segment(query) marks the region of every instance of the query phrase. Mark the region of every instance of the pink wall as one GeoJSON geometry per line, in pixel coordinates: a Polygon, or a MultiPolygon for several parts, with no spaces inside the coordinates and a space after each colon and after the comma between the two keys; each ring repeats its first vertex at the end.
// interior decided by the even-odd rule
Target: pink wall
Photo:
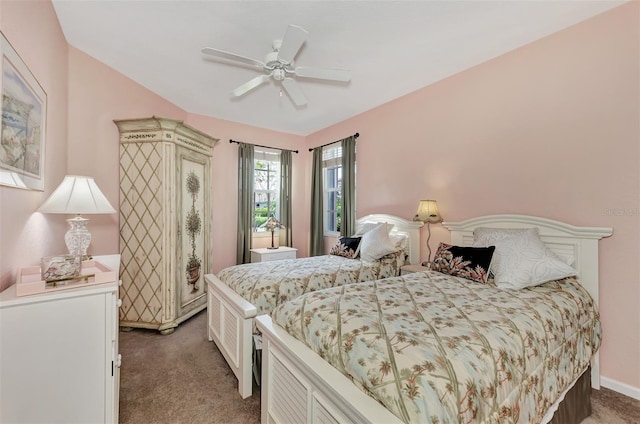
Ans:
{"type": "MultiPolygon", "coordinates": [[[[600,275],[601,279],[600,302],[604,335],[601,351],[601,370],[606,383],[640,398],[640,239],[639,26],[640,6],[634,2],[573,27],[309,136],[308,144],[317,145],[357,132],[361,135],[358,141],[357,200],[359,216],[377,212],[386,212],[409,218],[415,213],[419,199],[436,199],[445,220],[455,221],[493,213],[517,213],[538,215],[579,225],[613,227],[615,235],[601,242],[600,275]]],[[[432,250],[442,241],[448,240],[448,235],[441,225],[433,225],[432,250]]]]}
{"type": "MultiPolygon", "coordinates": [[[[117,127],[113,121],[119,119],[129,119],[159,116],[182,120],[186,118],[186,112],[109,67],[73,47],[69,47],[68,59],[69,67],[69,98],[68,111],[69,119],[67,173],[93,176],[99,186],[114,207],[118,210],[119,200],[119,135],[117,127]]],[[[93,215],[89,224],[92,235],[92,242],[88,250],[91,255],[119,253],[119,214],[112,215],[93,215]]]]}
{"type": "MultiPolygon", "coordinates": [[[[446,220],[454,221],[491,213],[522,213],[540,215],[580,225],[612,226],[616,235],[601,242],[601,307],[605,338],[602,348],[602,372],[611,387],[640,396],[640,245],[639,96],[638,3],[629,4],[305,138],[254,128],[213,118],[189,114],[76,49],[67,46],[49,0],[25,2],[1,0],[0,5],[0,27],[48,93],[46,181],[45,192],[28,192],[0,186],[0,289],[14,282],[18,267],[36,264],[42,255],[63,252],[64,217],[34,213],[67,172],[92,175],[115,207],[118,203],[118,136],[113,120],[158,115],[181,120],[221,140],[214,153],[213,169],[214,272],[235,262],[236,176],[237,147],[228,143],[229,138],[301,151],[294,158],[294,243],[302,257],[307,254],[311,147],[359,132],[358,161],[358,216],[381,211],[411,218],[421,198],[436,198],[446,220]]],[[[116,216],[95,216],[90,223],[94,239],[89,251],[94,254],[118,252],[118,225],[116,216]]],[[[433,225],[432,247],[449,237],[441,225],[433,225]]]]}
{"type": "Polygon", "coordinates": [[[14,283],[17,268],[38,264],[40,257],[65,249],[63,237],[67,224],[56,216],[34,213],[65,175],[67,158],[67,85],[68,77],[67,60],[67,43],[62,33],[52,6],[49,0],[24,2],[2,0],[0,4],[0,29],[43,88],[47,95],[46,148],[46,158],[44,166],[45,187],[44,192],[23,190],[0,186],[0,291],[14,283]]]}

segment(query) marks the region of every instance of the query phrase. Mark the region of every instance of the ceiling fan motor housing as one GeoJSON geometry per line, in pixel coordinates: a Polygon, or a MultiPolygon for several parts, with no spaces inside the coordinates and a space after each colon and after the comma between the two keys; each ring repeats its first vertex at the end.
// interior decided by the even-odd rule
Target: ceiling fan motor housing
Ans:
{"type": "Polygon", "coordinates": [[[285,77],[287,73],[294,73],[294,62],[286,63],[281,61],[278,57],[279,51],[274,51],[267,54],[264,59],[266,71],[272,71],[273,78],[278,81],[282,81],[285,77]]]}
{"type": "Polygon", "coordinates": [[[271,52],[266,55],[264,61],[267,68],[274,69],[282,65],[282,64],[278,59],[278,51],[273,51],[275,52],[271,52]]]}

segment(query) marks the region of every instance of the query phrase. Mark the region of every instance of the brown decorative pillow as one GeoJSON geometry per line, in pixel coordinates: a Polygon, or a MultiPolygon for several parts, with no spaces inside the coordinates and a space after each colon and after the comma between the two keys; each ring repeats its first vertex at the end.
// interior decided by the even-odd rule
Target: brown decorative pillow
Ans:
{"type": "Polygon", "coordinates": [[[354,259],[358,256],[362,237],[340,237],[335,245],[330,250],[329,254],[354,259]]]}
{"type": "Polygon", "coordinates": [[[488,272],[495,249],[495,246],[483,247],[469,247],[455,246],[444,243],[440,243],[431,266],[432,270],[474,281],[480,283],[487,284],[488,272]]]}

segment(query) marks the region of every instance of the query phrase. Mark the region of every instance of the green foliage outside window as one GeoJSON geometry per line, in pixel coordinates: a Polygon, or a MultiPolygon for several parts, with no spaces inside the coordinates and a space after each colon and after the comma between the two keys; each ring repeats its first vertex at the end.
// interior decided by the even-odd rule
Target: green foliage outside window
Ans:
{"type": "Polygon", "coordinates": [[[254,224],[255,228],[263,228],[264,225],[269,218],[270,217],[275,215],[275,211],[277,204],[275,201],[269,203],[269,205],[262,207],[256,207],[254,211],[254,224]]]}
{"type": "Polygon", "coordinates": [[[256,159],[254,170],[254,210],[253,217],[254,231],[260,232],[265,231],[264,225],[270,216],[279,216],[279,206],[280,164],[278,161],[273,161],[256,159]]]}

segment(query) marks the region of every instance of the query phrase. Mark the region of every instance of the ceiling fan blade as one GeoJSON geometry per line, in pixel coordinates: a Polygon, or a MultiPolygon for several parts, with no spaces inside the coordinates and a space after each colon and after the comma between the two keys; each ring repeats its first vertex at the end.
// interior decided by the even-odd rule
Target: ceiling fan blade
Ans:
{"type": "Polygon", "coordinates": [[[210,55],[216,57],[245,64],[253,66],[258,68],[263,69],[265,65],[263,62],[250,58],[243,56],[209,47],[206,47],[201,50],[202,53],[210,55]]]}
{"type": "Polygon", "coordinates": [[[278,60],[283,63],[288,64],[292,62],[302,45],[305,41],[308,33],[302,27],[294,25],[289,25],[282,40],[280,48],[278,52],[278,60]]]}
{"type": "Polygon", "coordinates": [[[299,87],[296,81],[291,78],[286,77],[283,81],[282,79],[282,84],[285,90],[296,106],[303,106],[307,104],[307,100],[303,93],[299,87]]]}
{"type": "Polygon", "coordinates": [[[241,85],[232,91],[232,95],[236,97],[242,96],[244,94],[256,88],[266,82],[270,79],[270,75],[261,75],[254,78],[241,85]]]}
{"type": "Polygon", "coordinates": [[[351,79],[351,72],[347,70],[335,69],[329,69],[306,67],[300,67],[295,69],[295,75],[300,77],[307,78],[311,78],[335,81],[344,82],[349,82],[351,79]]]}

